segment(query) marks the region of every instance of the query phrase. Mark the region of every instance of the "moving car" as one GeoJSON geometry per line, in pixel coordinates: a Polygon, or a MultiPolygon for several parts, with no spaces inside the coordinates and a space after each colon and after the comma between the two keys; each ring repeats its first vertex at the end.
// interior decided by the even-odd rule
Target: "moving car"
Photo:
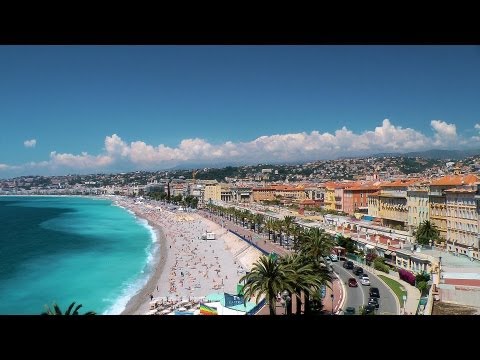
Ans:
{"type": "Polygon", "coordinates": [[[363,274],[360,278],[360,282],[361,284],[366,286],[370,286],[370,282],[369,278],[367,274],[363,274]]]}
{"type": "Polygon", "coordinates": [[[349,278],[348,283],[349,287],[358,287],[358,284],[356,279],[354,278],[349,278]]]}
{"type": "Polygon", "coordinates": [[[343,263],[343,267],[346,269],[353,269],[354,267],[354,266],[353,262],[348,260],[349,261],[344,261],[343,263]]]}
{"type": "Polygon", "coordinates": [[[374,309],[379,309],[379,302],[378,298],[374,297],[371,297],[370,299],[369,297],[368,304],[373,306],[376,308],[374,309]]]}
{"type": "Polygon", "coordinates": [[[337,262],[338,260],[338,258],[336,254],[330,254],[329,256],[332,262],[337,262]]]}
{"type": "Polygon", "coordinates": [[[379,289],[376,287],[372,287],[369,289],[369,293],[370,297],[373,297],[380,298],[379,289]]]}
{"type": "Polygon", "coordinates": [[[371,304],[367,304],[364,308],[364,314],[366,315],[373,314],[375,310],[375,306],[371,304]]]}
{"type": "Polygon", "coordinates": [[[358,276],[359,276],[363,275],[363,271],[364,272],[362,267],[355,267],[353,271],[354,274],[358,276]]]}
{"type": "Polygon", "coordinates": [[[353,307],[347,307],[344,312],[344,315],[355,315],[355,308],[353,307]]]}

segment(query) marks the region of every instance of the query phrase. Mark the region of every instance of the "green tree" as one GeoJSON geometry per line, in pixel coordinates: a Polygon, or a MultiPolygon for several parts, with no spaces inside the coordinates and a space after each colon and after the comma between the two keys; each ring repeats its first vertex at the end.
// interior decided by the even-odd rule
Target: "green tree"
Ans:
{"type": "MultiPolygon", "coordinates": [[[[306,293],[319,294],[321,286],[324,285],[329,286],[328,283],[331,279],[327,271],[317,268],[314,262],[313,262],[299,254],[289,254],[281,258],[280,257],[280,262],[293,274],[287,279],[291,282],[287,288],[288,289],[294,288],[294,293],[297,299],[297,308],[296,313],[300,316],[301,304],[301,292],[306,293]]],[[[291,309],[287,309],[287,314],[291,314],[291,309]]],[[[291,297],[292,292],[289,292],[291,297]]],[[[306,303],[306,308],[308,304],[306,303]]]]}
{"type": "Polygon", "coordinates": [[[271,238],[271,234],[274,229],[275,225],[275,221],[272,219],[267,219],[265,223],[265,227],[268,231],[268,235],[270,241],[271,238]]]}
{"type": "Polygon", "coordinates": [[[420,225],[417,230],[415,235],[417,243],[421,244],[422,245],[428,245],[432,240],[432,242],[439,239],[439,232],[437,227],[428,220],[424,220],[420,225]]]}
{"type": "Polygon", "coordinates": [[[425,295],[426,290],[428,286],[427,283],[428,282],[422,281],[416,283],[416,286],[419,290],[421,294],[421,296],[425,295]]]}
{"type": "MultiPolygon", "coordinates": [[[[44,315],[81,315],[77,312],[82,306],[82,304],[77,305],[74,310],[75,302],[71,303],[67,310],[63,314],[59,306],[55,303],[54,302],[51,309],[48,305],[45,305],[46,311],[41,314],[44,315]]],[[[84,315],[95,315],[97,314],[93,311],[89,311],[83,314],[84,315]]]]}
{"type": "Polygon", "coordinates": [[[300,253],[301,253],[319,263],[323,263],[323,258],[329,255],[331,251],[334,246],[334,242],[332,236],[324,231],[326,230],[315,228],[310,228],[305,234],[304,232],[305,240],[300,249],[300,253]]]}
{"type": "Polygon", "coordinates": [[[239,281],[245,283],[243,290],[245,301],[254,295],[256,303],[258,303],[261,297],[264,296],[269,306],[270,315],[276,315],[276,299],[277,295],[285,290],[289,291],[290,293],[294,292],[291,286],[295,275],[291,269],[292,267],[284,266],[282,262],[273,259],[272,257],[262,256],[253,266],[251,272],[243,276],[239,281]]]}
{"type": "MultiPolygon", "coordinates": [[[[326,230],[316,228],[312,228],[303,234],[304,238],[300,245],[299,253],[308,261],[313,264],[316,274],[322,281],[322,283],[331,282],[331,278],[328,272],[327,265],[324,258],[331,253],[334,243],[332,236],[324,231],[326,230]]],[[[305,297],[305,312],[308,313],[310,309],[309,300],[311,291],[304,291],[305,297]]]]}

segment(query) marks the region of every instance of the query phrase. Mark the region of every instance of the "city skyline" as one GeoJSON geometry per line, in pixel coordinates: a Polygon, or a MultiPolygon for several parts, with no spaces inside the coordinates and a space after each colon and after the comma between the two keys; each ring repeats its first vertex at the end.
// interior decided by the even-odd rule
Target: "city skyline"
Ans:
{"type": "Polygon", "coordinates": [[[0,95],[4,101],[0,111],[3,127],[0,137],[0,178],[22,175],[52,175],[139,170],[158,170],[198,164],[249,164],[265,162],[291,162],[373,154],[383,152],[404,152],[433,149],[461,149],[478,148],[480,137],[480,105],[475,97],[480,91],[480,48],[475,46],[0,46],[0,95]]]}

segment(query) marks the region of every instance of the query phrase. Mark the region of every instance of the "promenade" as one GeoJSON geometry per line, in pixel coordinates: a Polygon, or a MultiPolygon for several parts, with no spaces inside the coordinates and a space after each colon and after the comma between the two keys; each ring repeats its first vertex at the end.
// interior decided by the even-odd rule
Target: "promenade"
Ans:
{"type": "MultiPolygon", "coordinates": [[[[251,243],[256,245],[259,248],[268,253],[274,252],[283,256],[294,251],[286,249],[279,244],[268,240],[268,234],[259,234],[243,227],[239,224],[235,224],[235,222],[208,212],[204,210],[200,210],[198,213],[208,219],[224,227],[224,228],[235,232],[251,243]]],[[[344,299],[344,289],[341,283],[335,275],[333,275],[333,313],[337,313],[342,306],[344,299]]],[[[324,308],[323,309],[325,313],[330,314],[332,313],[332,290],[327,288],[325,297],[323,301],[324,308]]],[[[285,307],[281,302],[277,302],[276,311],[276,315],[285,315],[285,307]]],[[[268,315],[269,311],[268,306],[264,306],[256,315],[268,315]]],[[[296,309],[296,300],[295,298],[291,300],[293,309],[296,309]]]]}

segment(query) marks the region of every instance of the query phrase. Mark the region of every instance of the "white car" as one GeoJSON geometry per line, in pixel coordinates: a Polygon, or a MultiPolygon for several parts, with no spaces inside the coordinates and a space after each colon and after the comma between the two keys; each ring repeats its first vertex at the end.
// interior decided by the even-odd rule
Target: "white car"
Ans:
{"type": "Polygon", "coordinates": [[[338,260],[338,259],[337,255],[333,254],[330,254],[329,256],[332,262],[337,262],[338,260]]]}
{"type": "Polygon", "coordinates": [[[370,282],[369,278],[367,274],[363,274],[360,279],[360,282],[361,284],[366,286],[370,286],[370,282]]]}

